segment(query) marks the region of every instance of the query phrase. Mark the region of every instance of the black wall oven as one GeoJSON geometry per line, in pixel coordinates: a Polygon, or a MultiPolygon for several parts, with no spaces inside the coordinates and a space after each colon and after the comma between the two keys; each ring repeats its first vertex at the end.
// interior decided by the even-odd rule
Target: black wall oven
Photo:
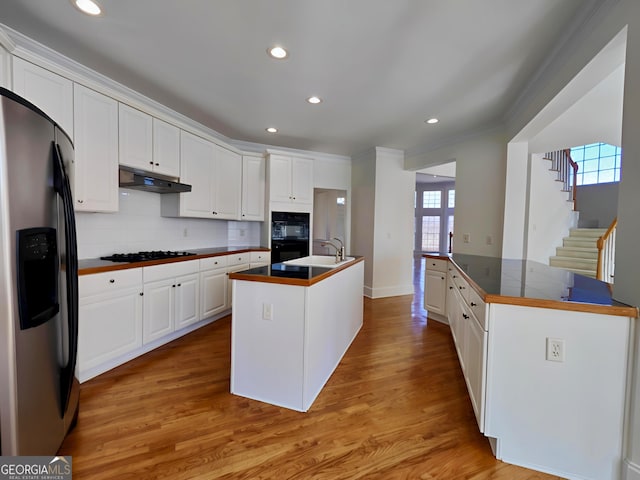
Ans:
{"type": "Polygon", "coordinates": [[[288,260],[304,257],[309,255],[309,229],[310,213],[276,212],[272,212],[271,225],[271,263],[279,263],[288,260]]]}

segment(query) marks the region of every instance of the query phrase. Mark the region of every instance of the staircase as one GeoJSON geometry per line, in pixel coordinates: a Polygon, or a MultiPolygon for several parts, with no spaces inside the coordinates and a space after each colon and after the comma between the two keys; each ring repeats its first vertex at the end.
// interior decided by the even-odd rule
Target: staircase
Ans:
{"type": "Polygon", "coordinates": [[[549,258],[549,265],[562,268],[590,277],[597,278],[598,249],[597,244],[598,239],[607,232],[607,228],[574,228],[570,230],[570,235],[563,238],[563,246],[556,248],[556,255],[549,258]]]}

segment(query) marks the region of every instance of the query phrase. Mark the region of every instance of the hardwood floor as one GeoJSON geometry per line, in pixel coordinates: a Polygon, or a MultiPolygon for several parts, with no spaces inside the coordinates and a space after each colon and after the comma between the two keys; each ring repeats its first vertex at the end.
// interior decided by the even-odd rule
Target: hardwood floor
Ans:
{"type": "Polygon", "coordinates": [[[364,326],[308,413],[298,413],[229,394],[231,317],[227,317],[81,385],[80,414],[76,429],[67,437],[59,453],[73,456],[73,479],[302,479],[482,479],[513,480],[558,478],[499,462],[493,457],[487,439],[479,433],[448,327],[425,318],[421,305],[421,263],[418,259],[416,271],[417,295],[365,301],[364,326]]]}

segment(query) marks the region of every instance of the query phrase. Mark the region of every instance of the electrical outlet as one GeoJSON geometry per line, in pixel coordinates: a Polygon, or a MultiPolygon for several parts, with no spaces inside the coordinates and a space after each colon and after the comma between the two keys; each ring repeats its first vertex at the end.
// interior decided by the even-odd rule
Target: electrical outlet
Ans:
{"type": "Polygon", "coordinates": [[[486,244],[489,245],[493,245],[493,237],[491,235],[487,235],[486,238],[486,244]]]}
{"type": "Polygon", "coordinates": [[[464,233],[463,236],[463,243],[470,243],[470,234],[468,233],[464,233]]]}
{"type": "Polygon", "coordinates": [[[565,362],[565,341],[562,339],[551,338],[547,337],[546,342],[546,360],[550,361],[561,362],[565,362]]]}
{"type": "Polygon", "coordinates": [[[185,228],[183,230],[183,237],[188,237],[188,230],[189,229],[185,228]]]}
{"type": "Polygon", "coordinates": [[[246,233],[245,229],[240,229],[239,231],[239,235],[240,237],[244,237],[246,233]]]}
{"type": "Polygon", "coordinates": [[[263,312],[262,314],[263,320],[272,320],[273,318],[273,305],[271,304],[265,304],[267,303],[263,304],[263,312]]]}

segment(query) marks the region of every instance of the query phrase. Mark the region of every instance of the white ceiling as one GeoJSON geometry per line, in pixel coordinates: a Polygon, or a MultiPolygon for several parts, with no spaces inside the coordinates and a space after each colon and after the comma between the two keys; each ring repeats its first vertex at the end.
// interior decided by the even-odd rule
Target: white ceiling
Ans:
{"type": "Polygon", "coordinates": [[[95,19],[82,15],[66,0],[2,0],[0,22],[107,76],[235,140],[349,155],[377,145],[409,151],[499,124],[554,47],[599,0],[188,0],[100,0],[106,14],[95,19]],[[278,62],[267,57],[266,48],[278,43],[290,50],[290,58],[278,62]],[[304,100],[314,94],[325,100],[314,107],[304,100]],[[423,120],[435,116],[441,120],[437,125],[426,125],[423,120]],[[265,133],[266,126],[276,126],[281,132],[275,135],[265,133]]]}

